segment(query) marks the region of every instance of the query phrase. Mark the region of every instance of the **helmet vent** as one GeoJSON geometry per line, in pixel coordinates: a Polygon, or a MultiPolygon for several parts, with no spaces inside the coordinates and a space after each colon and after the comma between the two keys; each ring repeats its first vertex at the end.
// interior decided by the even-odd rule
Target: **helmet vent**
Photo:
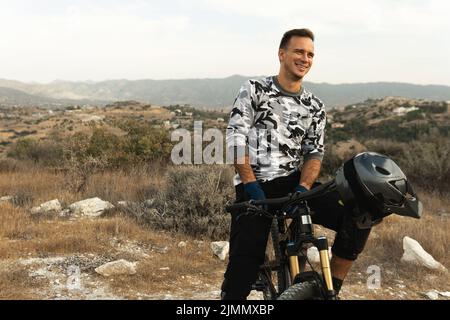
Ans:
{"type": "Polygon", "coordinates": [[[390,175],[390,172],[383,168],[378,166],[375,166],[375,169],[380,173],[384,175],[390,175]]]}

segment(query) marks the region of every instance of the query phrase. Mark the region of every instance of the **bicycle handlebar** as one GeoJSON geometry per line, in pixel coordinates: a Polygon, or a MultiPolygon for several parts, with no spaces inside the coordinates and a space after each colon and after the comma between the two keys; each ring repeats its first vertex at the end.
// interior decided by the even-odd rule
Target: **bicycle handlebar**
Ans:
{"type": "Polygon", "coordinates": [[[291,202],[295,203],[312,199],[318,197],[323,193],[327,191],[335,186],[335,182],[336,181],[332,180],[311,190],[301,193],[296,193],[283,197],[277,198],[273,198],[262,200],[251,200],[243,202],[236,203],[226,206],[226,211],[230,212],[234,210],[248,208],[254,208],[255,206],[270,205],[276,205],[287,204],[291,202]]]}

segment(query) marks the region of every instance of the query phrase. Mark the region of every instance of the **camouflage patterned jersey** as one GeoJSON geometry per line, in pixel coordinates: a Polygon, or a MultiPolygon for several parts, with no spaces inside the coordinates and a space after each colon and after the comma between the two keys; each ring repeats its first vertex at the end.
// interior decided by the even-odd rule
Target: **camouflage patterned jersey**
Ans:
{"type": "MultiPolygon", "coordinates": [[[[250,157],[251,166],[258,181],[266,181],[283,176],[287,176],[299,168],[302,156],[304,161],[315,158],[322,159],[324,151],[324,132],[326,117],[324,104],[310,92],[304,88],[297,94],[287,92],[282,89],[275,77],[268,77],[261,79],[247,81],[242,87],[233,105],[227,130],[227,149],[245,148],[250,157]]],[[[235,185],[241,183],[240,176],[236,175],[234,181],[235,185]]]]}

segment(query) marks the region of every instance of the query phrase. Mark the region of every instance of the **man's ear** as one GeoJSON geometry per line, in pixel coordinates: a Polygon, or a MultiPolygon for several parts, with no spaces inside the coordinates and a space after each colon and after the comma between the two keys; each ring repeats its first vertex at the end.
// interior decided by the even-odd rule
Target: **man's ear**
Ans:
{"type": "Polygon", "coordinates": [[[280,48],[278,52],[279,62],[282,62],[284,60],[285,50],[281,48],[280,48]]]}

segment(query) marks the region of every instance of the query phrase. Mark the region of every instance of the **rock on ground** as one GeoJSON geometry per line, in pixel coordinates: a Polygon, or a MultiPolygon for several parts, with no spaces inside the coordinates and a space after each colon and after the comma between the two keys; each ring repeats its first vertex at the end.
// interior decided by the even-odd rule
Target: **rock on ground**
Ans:
{"type": "Polygon", "coordinates": [[[102,275],[107,277],[115,275],[129,275],[136,274],[136,263],[130,262],[123,259],[120,259],[120,260],[109,262],[95,269],[96,272],[102,275]]]}
{"type": "Polygon", "coordinates": [[[219,259],[223,261],[226,257],[229,251],[229,242],[227,241],[218,241],[216,242],[211,242],[210,247],[214,254],[219,257],[219,259]]]}
{"type": "Polygon", "coordinates": [[[403,245],[404,253],[401,259],[401,261],[415,264],[424,266],[430,269],[436,269],[444,271],[447,269],[443,265],[434,259],[430,254],[425,251],[419,243],[415,240],[406,236],[403,239],[403,245]]]}
{"type": "Polygon", "coordinates": [[[31,209],[31,213],[34,214],[59,213],[62,209],[62,206],[58,199],[53,199],[55,200],[48,201],[38,206],[31,209]]]}
{"type": "Polygon", "coordinates": [[[97,197],[88,199],[76,202],[70,205],[69,208],[73,214],[79,214],[92,217],[96,217],[101,215],[105,210],[115,208],[112,204],[106,201],[104,201],[97,197]]]}

